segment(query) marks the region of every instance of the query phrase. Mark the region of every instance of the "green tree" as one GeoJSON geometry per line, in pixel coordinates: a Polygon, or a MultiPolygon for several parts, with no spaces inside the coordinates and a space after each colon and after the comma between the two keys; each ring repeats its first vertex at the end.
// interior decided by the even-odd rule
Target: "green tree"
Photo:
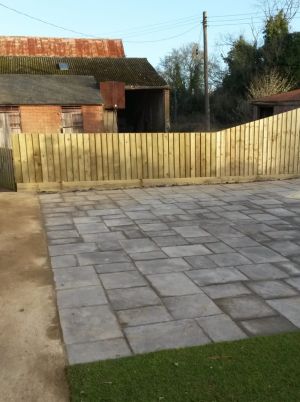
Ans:
{"type": "Polygon", "coordinates": [[[284,43],[289,33],[289,24],[283,10],[280,10],[279,13],[274,16],[269,17],[266,22],[264,32],[264,44],[261,50],[264,61],[264,69],[272,68],[275,66],[279,66],[281,60],[283,59],[285,51],[284,43]]]}
{"type": "MultiPolygon", "coordinates": [[[[173,118],[176,122],[178,115],[187,115],[197,111],[203,111],[204,107],[204,89],[203,70],[204,62],[203,53],[199,48],[198,43],[190,43],[177,49],[173,49],[170,54],[164,57],[159,63],[158,70],[170,86],[171,90],[171,109],[173,118]]],[[[211,61],[209,65],[210,75],[210,81],[212,88],[216,83],[220,69],[215,61],[211,61]]]]}

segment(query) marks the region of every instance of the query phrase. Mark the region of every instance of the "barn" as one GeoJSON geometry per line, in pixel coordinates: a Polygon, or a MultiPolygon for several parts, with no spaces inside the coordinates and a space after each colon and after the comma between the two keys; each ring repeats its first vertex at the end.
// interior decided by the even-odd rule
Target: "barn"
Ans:
{"type": "Polygon", "coordinates": [[[146,58],[126,58],[122,40],[104,39],[83,39],[24,37],[0,37],[0,134],[0,138],[7,138],[11,132],[50,132],[54,133],[65,132],[161,132],[168,131],[170,123],[169,112],[169,88],[164,80],[156,71],[146,58]]]}

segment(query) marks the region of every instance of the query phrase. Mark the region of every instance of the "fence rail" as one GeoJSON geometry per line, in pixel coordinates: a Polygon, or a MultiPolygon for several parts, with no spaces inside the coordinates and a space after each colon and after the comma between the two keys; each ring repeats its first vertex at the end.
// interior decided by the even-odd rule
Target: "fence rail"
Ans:
{"type": "Polygon", "coordinates": [[[16,187],[14,175],[13,157],[11,149],[1,147],[0,150],[0,187],[6,189],[15,191],[16,187]]]}
{"type": "Polygon", "coordinates": [[[13,150],[16,181],[19,188],[45,188],[80,187],[96,185],[131,185],[160,184],[190,182],[206,182],[243,181],[269,177],[274,178],[297,176],[300,172],[299,160],[300,146],[300,108],[292,111],[225,130],[211,133],[141,133],[119,134],[19,134],[13,135],[13,150]]]}

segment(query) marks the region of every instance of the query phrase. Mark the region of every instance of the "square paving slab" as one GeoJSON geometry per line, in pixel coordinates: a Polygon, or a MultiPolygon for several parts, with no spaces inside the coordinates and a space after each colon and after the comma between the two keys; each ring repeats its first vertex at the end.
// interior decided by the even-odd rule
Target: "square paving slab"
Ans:
{"type": "Polygon", "coordinates": [[[164,349],[201,345],[211,342],[230,341],[258,335],[266,335],[300,330],[300,201],[299,192],[300,180],[244,184],[97,191],[40,195],[40,200],[54,276],[59,314],[69,363],[76,364],[121,357],[164,349]]]}

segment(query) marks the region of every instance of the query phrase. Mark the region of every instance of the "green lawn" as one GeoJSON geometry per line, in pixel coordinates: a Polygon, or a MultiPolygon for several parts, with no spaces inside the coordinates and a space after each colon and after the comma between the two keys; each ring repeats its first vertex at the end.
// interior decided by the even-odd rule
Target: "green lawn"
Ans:
{"type": "Polygon", "coordinates": [[[69,367],[68,372],[72,401],[113,402],[230,402],[300,402],[300,333],[289,334],[264,338],[253,338],[249,340],[231,343],[213,344],[205,346],[172,351],[166,351],[123,359],[69,367]]]}

